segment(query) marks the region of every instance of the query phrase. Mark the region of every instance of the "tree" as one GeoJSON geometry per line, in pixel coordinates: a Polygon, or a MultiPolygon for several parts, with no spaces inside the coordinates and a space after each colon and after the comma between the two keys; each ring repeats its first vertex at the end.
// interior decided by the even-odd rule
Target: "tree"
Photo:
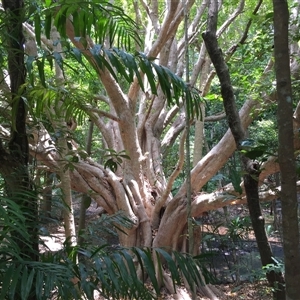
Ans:
{"type": "MultiPolygon", "coordinates": [[[[214,71],[204,67],[207,56],[205,46],[199,38],[199,32],[207,19],[208,1],[189,1],[185,7],[191,18],[188,34],[193,67],[189,84],[184,83],[185,75],[182,68],[184,61],[183,49],[185,43],[181,26],[185,4],[179,1],[168,1],[164,4],[154,0],[149,4],[135,1],[133,7],[127,6],[120,0],[114,5],[104,1],[72,2],[72,6],[66,1],[51,3],[46,0],[45,15],[36,14],[29,23],[23,23],[25,32],[39,49],[37,57],[28,56],[26,62],[29,80],[28,97],[32,116],[45,122],[44,107],[53,106],[63,97],[62,110],[66,110],[66,119],[73,117],[84,120],[86,116],[93,121],[103,141],[102,148],[96,150],[101,154],[102,162],[96,162],[73,143],[66,157],[70,171],[72,189],[90,195],[109,215],[122,210],[134,225],[125,229],[118,235],[123,246],[162,247],[171,250],[187,251],[187,221],[186,198],[187,190],[184,178],[180,180],[184,164],[184,138],[178,139],[185,126],[183,102],[186,98],[191,100],[191,106],[196,112],[191,111],[192,123],[199,112],[199,94],[213,98],[216,94],[209,89],[217,84],[214,71]],[[51,80],[51,64],[54,60],[62,66],[63,72],[72,78],[62,87],[57,87],[51,80]],[[54,47],[49,39],[52,20],[60,33],[65,59],[54,47]],[[162,162],[169,161],[168,148],[180,148],[177,163],[166,172],[162,162]],[[201,94],[197,88],[199,74],[206,69],[209,73],[201,94]],[[90,75],[97,83],[97,92],[88,90],[84,79],[90,75]],[[129,12],[137,18],[135,23],[117,5],[127,7],[129,12]],[[139,28],[139,38],[134,34],[133,27],[139,28]],[[74,69],[76,75],[70,76],[74,69]]],[[[197,217],[203,212],[224,206],[224,200],[231,197],[225,204],[242,203],[245,199],[244,190],[240,195],[231,184],[213,193],[199,193],[204,186],[220,169],[232,155],[237,146],[229,129],[224,135],[201,160],[196,162],[191,172],[192,204],[192,216],[197,217]]],[[[256,3],[241,1],[230,5],[222,3],[223,9],[218,11],[221,24],[216,34],[226,52],[226,59],[229,63],[235,53],[239,62],[249,59],[253,64],[258,60],[249,54],[248,45],[239,42],[246,39],[248,35],[263,39],[264,35],[256,35],[255,30],[251,30],[249,11],[257,14],[256,3]]],[[[246,130],[255,117],[266,107],[272,94],[270,85],[260,85],[271,81],[272,47],[264,49],[260,63],[255,70],[256,77],[251,77],[252,93],[240,102],[240,112],[241,126],[246,130]],[[261,93],[262,89],[271,93],[261,93]]],[[[59,170],[60,151],[52,138],[57,132],[43,126],[35,127],[31,122],[32,134],[30,154],[54,172],[59,170]]],[[[267,13],[269,8],[266,4],[255,19],[258,29],[262,21],[267,23],[263,29],[267,30],[271,20],[267,13]]],[[[263,167],[258,183],[274,171],[275,159],[270,158],[263,167]]],[[[267,191],[260,198],[271,199],[277,196],[267,191]]],[[[168,287],[173,290],[167,276],[163,274],[168,287]]],[[[1,132],[3,137],[6,133],[2,125],[1,132]]],[[[249,89],[244,80],[245,90],[249,89]]],[[[254,44],[254,37],[249,44],[254,44]]]]}
{"type": "Polygon", "coordinates": [[[281,184],[282,189],[280,194],[282,206],[282,217],[283,239],[285,270],[286,290],[286,299],[297,299],[300,291],[299,282],[299,267],[300,263],[299,244],[298,206],[296,182],[296,171],[294,143],[293,112],[293,98],[291,86],[290,60],[289,45],[289,13],[287,1],[273,1],[274,13],[274,45],[275,59],[276,85],[278,101],[278,137],[279,141],[278,156],[280,168],[281,184]]]}
{"type": "Polygon", "coordinates": [[[4,41],[6,42],[7,60],[9,80],[10,84],[8,98],[12,111],[11,118],[11,130],[8,144],[4,145],[1,139],[0,143],[1,163],[0,171],[5,180],[5,187],[8,196],[21,206],[21,209],[26,217],[25,228],[30,232],[31,238],[30,242],[16,238],[15,242],[19,245],[21,255],[26,259],[38,260],[38,240],[36,220],[37,218],[37,198],[31,180],[29,172],[29,149],[26,129],[27,115],[26,105],[24,100],[26,79],[25,77],[26,71],[25,66],[23,45],[25,40],[22,30],[22,24],[25,18],[24,1],[2,1],[3,7],[5,11],[2,13],[4,20],[5,30],[3,34],[4,41]]]}

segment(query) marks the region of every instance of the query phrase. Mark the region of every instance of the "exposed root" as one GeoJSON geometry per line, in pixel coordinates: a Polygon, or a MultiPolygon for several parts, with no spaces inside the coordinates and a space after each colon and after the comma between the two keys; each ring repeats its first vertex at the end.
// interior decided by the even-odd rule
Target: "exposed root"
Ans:
{"type": "Polygon", "coordinates": [[[209,285],[204,285],[197,287],[197,291],[199,295],[200,294],[201,297],[205,297],[210,299],[213,300],[219,300],[220,295],[221,297],[221,292],[215,287],[213,285],[207,284],[209,285]]]}
{"type": "MultiPolygon", "coordinates": [[[[174,289],[173,282],[169,275],[165,272],[163,272],[163,278],[164,284],[166,288],[172,295],[173,299],[178,300],[190,300],[192,299],[190,293],[186,291],[188,290],[187,289],[183,289],[177,286],[175,286],[176,292],[174,289]]],[[[217,288],[212,285],[208,284],[209,285],[201,285],[197,287],[197,294],[201,296],[199,297],[204,297],[211,300],[219,300],[219,297],[223,297],[223,293],[217,289],[217,288]]]]}
{"type": "Polygon", "coordinates": [[[181,289],[177,286],[175,286],[176,290],[175,292],[174,289],[173,283],[169,275],[165,272],[163,272],[163,278],[165,286],[172,295],[174,300],[191,300],[191,298],[189,294],[185,291],[181,289]]]}

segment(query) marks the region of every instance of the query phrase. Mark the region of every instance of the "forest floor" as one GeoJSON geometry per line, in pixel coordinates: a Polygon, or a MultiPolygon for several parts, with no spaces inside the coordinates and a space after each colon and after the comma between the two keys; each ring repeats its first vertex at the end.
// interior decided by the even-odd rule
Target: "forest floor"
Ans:
{"type": "MultiPolygon", "coordinates": [[[[268,285],[267,281],[259,281],[254,283],[248,282],[244,282],[238,285],[234,284],[223,284],[214,286],[224,295],[219,296],[219,300],[271,300],[273,299],[272,295],[272,291],[268,285]]],[[[172,300],[173,298],[165,294],[162,299],[168,300],[172,300]]],[[[198,296],[197,300],[209,300],[209,298],[198,296]]]]}
{"type": "MultiPolygon", "coordinates": [[[[261,266],[254,236],[248,226],[247,219],[248,212],[246,206],[231,206],[225,214],[222,210],[209,213],[209,215],[197,220],[203,227],[203,231],[201,251],[207,257],[205,264],[208,271],[215,277],[216,281],[214,285],[220,292],[219,300],[269,300],[273,299],[271,289],[265,279],[264,273],[261,266]],[[225,218],[228,225],[224,225],[225,218]]],[[[41,247],[41,251],[57,251],[61,249],[64,241],[64,229],[61,220],[45,224],[46,230],[51,234],[42,237],[46,247],[41,247]]],[[[283,254],[281,240],[278,232],[272,232],[270,231],[269,238],[275,257],[281,259],[283,254]]],[[[96,204],[92,202],[86,213],[87,219],[87,224],[95,227],[101,210],[96,204]]],[[[264,210],[264,214],[267,224],[273,225],[273,216],[270,216],[270,209],[266,206],[264,210]]],[[[76,221],[78,221],[79,209],[79,203],[75,200],[74,211],[76,221]]],[[[162,289],[162,299],[170,300],[174,298],[162,289]]],[[[182,287],[182,293],[188,296],[188,292],[182,287]]],[[[205,298],[198,296],[198,300],[205,298]]],[[[105,298],[98,297],[99,300],[105,298]]]]}

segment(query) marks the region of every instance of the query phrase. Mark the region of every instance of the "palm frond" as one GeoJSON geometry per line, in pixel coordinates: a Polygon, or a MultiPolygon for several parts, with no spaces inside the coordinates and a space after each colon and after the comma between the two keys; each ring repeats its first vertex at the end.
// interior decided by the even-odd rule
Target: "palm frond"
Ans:
{"type": "MultiPolygon", "coordinates": [[[[63,38],[66,38],[66,21],[71,20],[73,24],[75,32],[75,36],[78,38],[83,38],[89,36],[95,39],[96,43],[102,44],[107,43],[109,47],[115,46],[119,48],[130,49],[133,41],[139,44],[142,43],[136,29],[137,25],[134,20],[127,15],[122,8],[114,5],[111,2],[102,0],[83,1],[77,0],[62,0],[49,5],[44,11],[46,24],[51,24],[52,20],[63,38]]],[[[45,25],[46,35],[49,39],[51,27],[45,25]]],[[[36,28],[36,34],[40,34],[40,30],[36,28]]],[[[37,24],[41,23],[39,19],[37,24]]]]}
{"type": "Polygon", "coordinates": [[[137,79],[143,91],[144,91],[144,87],[140,72],[141,71],[145,74],[149,83],[152,93],[156,95],[158,91],[157,86],[157,81],[166,98],[169,106],[176,105],[174,104],[180,105],[180,99],[186,101],[189,115],[198,118],[201,114],[200,105],[203,100],[198,90],[192,87],[181,78],[175,74],[165,66],[159,65],[154,62],[155,59],[149,58],[142,52],[137,52],[133,55],[123,50],[115,48],[111,49],[105,49],[100,45],[96,45],[90,50],[97,65],[101,69],[107,68],[116,80],[117,82],[119,77],[115,74],[121,75],[128,83],[132,83],[136,75],[137,79]]]}

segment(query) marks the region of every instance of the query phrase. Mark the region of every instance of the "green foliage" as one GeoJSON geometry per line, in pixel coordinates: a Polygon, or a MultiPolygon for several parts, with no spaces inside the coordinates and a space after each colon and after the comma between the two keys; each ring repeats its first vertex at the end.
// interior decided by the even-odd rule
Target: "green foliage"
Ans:
{"type": "Polygon", "coordinates": [[[270,155],[275,155],[275,153],[271,153],[270,150],[269,152],[270,148],[264,141],[256,141],[252,139],[248,139],[241,141],[240,148],[240,152],[247,157],[253,160],[257,160],[261,162],[265,162],[270,155]]]}
{"type": "Polygon", "coordinates": [[[274,117],[275,111],[271,110],[269,113],[265,112],[264,119],[259,120],[255,121],[253,125],[249,128],[249,132],[251,136],[255,137],[255,143],[258,147],[260,145],[262,146],[266,145],[266,150],[269,150],[264,152],[274,153],[273,154],[277,152],[278,144],[277,125],[274,117]]]}
{"type": "MultiPolygon", "coordinates": [[[[47,38],[50,38],[51,23],[54,22],[54,24],[60,32],[63,38],[66,38],[66,22],[71,19],[74,27],[75,35],[78,39],[85,38],[86,36],[90,36],[95,39],[96,43],[104,44],[104,43],[108,37],[109,47],[116,43],[118,48],[124,47],[127,49],[131,48],[131,40],[140,43],[139,37],[136,33],[135,29],[137,25],[123,10],[120,6],[116,6],[109,1],[102,0],[82,1],[78,0],[74,1],[66,0],[52,2],[48,1],[46,3],[46,8],[43,12],[45,15],[44,25],[45,23],[45,31],[47,38]]],[[[35,19],[40,23],[39,16],[35,16],[35,19]]],[[[40,32],[36,32],[37,36],[40,32]]]]}
{"type": "Polygon", "coordinates": [[[240,172],[233,168],[231,168],[229,176],[230,179],[234,188],[234,190],[240,194],[242,194],[241,180],[241,176],[240,172]]]}
{"type": "MultiPolygon", "coordinates": [[[[190,107],[189,114],[199,116],[200,112],[199,105],[201,99],[198,91],[190,87],[178,76],[171,72],[168,68],[154,63],[154,58],[148,58],[145,54],[136,51],[134,55],[122,49],[130,50],[131,39],[138,43],[138,35],[135,30],[136,25],[134,21],[124,13],[122,9],[106,1],[73,1],[65,0],[56,2],[45,9],[41,11],[45,16],[44,22],[42,17],[36,15],[33,19],[36,25],[44,24],[44,29],[47,37],[49,38],[51,20],[53,20],[62,38],[60,42],[64,48],[63,52],[67,57],[63,59],[62,53],[41,50],[38,57],[28,57],[26,64],[29,78],[32,86],[36,85],[34,78],[34,69],[35,63],[38,70],[38,77],[42,86],[46,89],[53,89],[52,84],[46,80],[45,71],[47,62],[52,70],[54,61],[60,66],[65,74],[66,67],[76,73],[82,67],[90,73],[89,67],[94,68],[96,72],[106,69],[110,72],[118,83],[120,79],[125,79],[127,83],[132,83],[136,77],[143,91],[144,89],[142,73],[146,76],[153,94],[157,94],[157,82],[165,95],[169,105],[179,104],[180,98],[188,102],[190,107]],[[67,38],[66,31],[66,22],[72,17],[75,34],[75,40],[83,45],[87,45],[86,37],[90,36],[95,40],[95,44],[90,48],[82,50],[72,46],[67,38]],[[110,40],[107,46],[106,40],[110,40]],[[67,58],[72,59],[67,62],[67,58]],[[73,63],[77,63],[76,68],[73,63]],[[88,56],[86,52],[90,52],[88,56]]],[[[39,108],[44,106],[48,96],[42,95],[35,91],[36,97],[33,99],[39,99],[39,108]]],[[[76,113],[79,106],[78,102],[73,105],[69,103],[65,105],[68,109],[68,114],[76,113]]],[[[65,95],[60,95],[60,99],[68,98],[66,89],[56,91],[65,95]]],[[[42,33],[39,25],[36,34],[40,36],[42,33]]],[[[36,42],[41,42],[39,37],[36,42]]]]}
{"type": "Polygon", "coordinates": [[[265,270],[268,273],[273,271],[277,273],[284,273],[284,264],[281,260],[274,257],[272,257],[272,258],[274,262],[275,263],[269,264],[267,265],[262,267],[264,271],[265,270]]]}
{"type": "Polygon", "coordinates": [[[237,242],[243,240],[248,237],[248,235],[251,229],[251,222],[250,217],[238,217],[240,216],[233,218],[228,225],[228,230],[226,234],[232,241],[237,242]]]}
{"type": "Polygon", "coordinates": [[[110,168],[114,173],[117,169],[119,165],[120,167],[122,163],[124,158],[130,160],[130,157],[127,155],[125,150],[118,152],[113,149],[105,149],[106,152],[109,152],[109,154],[104,155],[105,162],[104,165],[105,168],[110,168]]]}
{"type": "MultiPolygon", "coordinates": [[[[202,100],[199,95],[199,92],[190,87],[178,76],[173,73],[166,67],[156,64],[153,60],[148,58],[142,52],[137,52],[133,55],[117,48],[106,49],[100,44],[96,44],[90,51],[94,60],[91,64],[96,70],[107,68],[118,83],[119,80],[117,74],[118,74],[129,83],[132,83],[136,77],[142,89],[144,90],[143,80],[140,73],[140,69],[146,75],[153,94],[157,94],[157,86],[156,81],[158,81],[162,90],[165,95],[170,106],[175,104],[180,105],[179,101],[182,98],[189,102],[189,113],[198,117],[200,113],[200,103],[202,100]]],[[[49,107],[49,99],[62,99],[67,100],[69,94],[72,96],[72,92],[68,91],[64,88],[47,87],[45,79],[44,71],[45,61],[44,57],[40,60],[36,60],[39,72],[39,76],[42,86],[46,88],[44,91],[40,88],[34,89],[31,93],[35,99],[39,98],[39,106],[43,107],[46,102],[49,107]]],[[[73,48],[70,53],[75,55],[73,57],[80,64],[86,68],[85,64],[79,50],[73,48]]],[[[31,59],[27,61],[27,68],[29,77],[32,77],[32,72],[33,68],[32,63],[35,61],[31,59]]],[[[53,55],[54,59],[63,67],[64,63],[56,51],[53,55]]],[[[69,115],[73,112],[69,110],[73,107],[74,111],[78,107],[75,101],[74,105],[68,105],[69,115]]]]}
{"type": "Polygon", "coordinates": [[[32,88],[28,91],[28,107],[32,115],[38,123],[40,119],[47,120],[47,114],[51,116],[54,120],[59,114],[59,112],[64,111],[65,115],[65,120],[68,121],[72,118],[76,118],[77,122],[80,124],[82,124],[86,118],[86,114],[81,108],[83,105],[82,100],[86,94],[84,91],[80,92],[73,89],[67,89],[59,87],[49,86],[45,87],[40,85],[32,88]]]}
{"type": "Polygon", "coordinates": [[[8,198],[1,196],[0,203],[0,229],[1,227],[0,236],[0,246],[1,244],[0,255],[2,256],[0,262],[4,263],[13,257],[20,257],[20,250],[15,240],[11,235],[11,232],[13,232],[17,235],[19,235],[19,239],[29,240],[29,233],[23,228],[26,228],[26,217],[23,213],[19,205],[12,200],[8,198]]]}

